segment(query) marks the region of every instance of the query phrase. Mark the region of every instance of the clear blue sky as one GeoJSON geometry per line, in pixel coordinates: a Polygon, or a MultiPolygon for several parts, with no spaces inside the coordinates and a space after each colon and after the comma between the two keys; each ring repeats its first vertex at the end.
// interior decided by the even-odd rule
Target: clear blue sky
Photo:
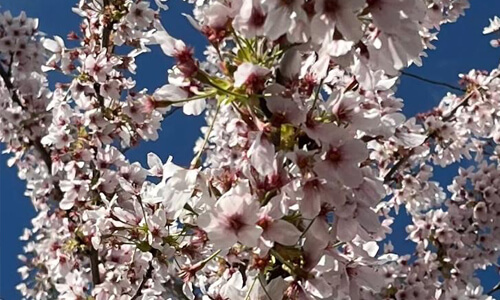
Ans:
{"type": "MultiPolygon", "coordinates": [[[[434,42],[438,49],[429,52],[422,68],[414,67],[407,71],[435,80],[456,84],[459,72],[468,72],[471,68],[489,70],[499,65],[500,49],[494,49],[489,46],[489,38],[482,36],[482,29],[489,23],[487,19],[500,14],[500,1],[477,1],[472,2],[467,14],[456,23],[442,28],[438,41],[434,42]]],[[[0,299],[9,300],[20,299],[20,295],[14,288],[21,280],[16,270],[20,265],[16,255],[22,253],[23,244],[18,239],[25,227],[30,227],[30,221],[34,214],[30,200],[23,196],[25,185],[17,177],[17,170],[7,168],[6,163],[8,157],[3,154],[0,158],[0,299]]],[[[202,118],[185,117],[181,113],[177,113],[164,122],[159,141],[140,144],[140,148],[129,151],[127,155],[131,160],[145,163],[147,153],[153,151],[164,159],[169,155],[173,155],[176,163],[187,165],[192,157],[192,146],[200,133],[199,129],[204,123],[202,118]]],[[[71,30],[78,31],[79,17],[71,12],[71,6],[78,1],[58,0],[2,0],[0,11],[11,10],[15,16],[23,9],[31,17],[40,18],[40,29],[49,36],[58,35],[64,38],[71,30]]],[[[448,89],[421,82],[411,78],[403,77],[397,93],[405,102],[405,112],[409,117],[419,112],[428,110],[437,104],[448,89]]],[[[190,6],[180,0],[170,0],[168,4],[171,10],[163,13],[163,22],[168,31],[175,37],[181,37],[188,43],[195,47],[196,54],[200,57],[203,51],[204,40],[179,12],[190,12],[190,6]]],[[[151,90],[164,84],[167,77],[166,72],[173,62],[157,51],[150,54],[145,54],[138,59],[139,70],[136,78],[138,86],[147,88],[151,90]]],[[[392,239],[395,246],[401,246],[401,253],[407,253],[413,247],[413,243],[403,240],[406,236],[405,229],[409,218],[403,218],[395,224],[392,239]]],[[[455,172],[447,170],[436,170],[436,177],[446,186],[455,172]]],[[[492,286],[500,279],[499,275],[493,272],[481,275],[487,288],[492,286]]]]}

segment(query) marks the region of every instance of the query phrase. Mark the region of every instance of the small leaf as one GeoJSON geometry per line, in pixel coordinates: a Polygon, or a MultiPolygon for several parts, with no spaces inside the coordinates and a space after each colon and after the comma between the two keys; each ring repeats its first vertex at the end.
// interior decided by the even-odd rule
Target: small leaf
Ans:
{"type": "Polygon", "coordinates": [[[293,125],[289,124],[283,124],[282,126],[281,124],[280,135],[280,148],[283,150],[293,150],[293,148],[295,144],[295,128],[293,125]]]}
{"type": "Polygon", "coordinates": [[[151,246],[146,242],[145,241],[141,242],[137,244],[136,243],[137,248],[143,252],[149,252],[151,250],[151,246]]]}

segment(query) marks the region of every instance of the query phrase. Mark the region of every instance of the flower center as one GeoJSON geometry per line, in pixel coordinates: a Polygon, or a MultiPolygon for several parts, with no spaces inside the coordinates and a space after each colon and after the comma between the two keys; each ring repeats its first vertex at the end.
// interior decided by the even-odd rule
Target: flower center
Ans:
{"type": "Polygon", "coordinates": [[[335,147],[332,147],[327,153],[327,157],[326,155],[327,160],[331,162],[336,164],[336,163],[340,162],[342,158],[342,154],[339,148],[335,147]]]}
{"type": "Polygon", "coordinates": [[[253,7],[252,12],[250,19],[250,24],[255,27],[261,27],[264,23],[266,19],[266,15],[263,14],[262,11],[259,10],[253,7]]]}
{"type": "Polygon", "coordinates": [[[281,4],[284,6],[291,6],[293,4],[294,0],[281,0],[281,4]]]}
{"type": "Polygon", "coordinates": [[[258,222],[257,221],[257,225],[261,227],[264,231],[270,226],[273,220],[268,216],[263,216],[265,217],[260,218],[258,222]]]}
{"type": "Polygon", "coordinates": [[[265,80],[256,74],[251,73],[253,74],[249,75],[246,81],[245,80],[246,92],[249,94],[255,94],[260,92],[264,89],[265,85],[265,80]]]}
{"type": "Polygon", "coordinates": [[[233,230],[234,232],[238,232],[244,225],[244,223],[242,221],[242,216],[238,214],[236,215],[234,215],[228,218],[228,225],[229,229],[233,230]]]}
{"type": "Polygon", "coordinates": [[[340,7],[339,6],[337,0],[325,0],[324,5],[324,12],[327,14],[333,15],[334,14],[338,11],[340,7]]]}

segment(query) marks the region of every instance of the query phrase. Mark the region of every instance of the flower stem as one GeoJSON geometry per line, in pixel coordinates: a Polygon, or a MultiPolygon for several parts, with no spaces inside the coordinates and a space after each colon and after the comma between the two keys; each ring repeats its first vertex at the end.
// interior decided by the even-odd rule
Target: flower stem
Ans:
{"type": "Polygon", "coordinates": [[[314,112],[315,107],[319,97],[324,80],[325,79],[321,79],[320,83],[319,84],[317,89],[316,89],[313,103],[308,113],[311,117],[313,110],[314,112]]]}
{"type": "Polygon", "coordinates": [[[174,104],[186,103],[187,102],[198,100],[212,97],[216,95],[216,92],[214,91],[211,92],[207,94],[204,94],[191,97],[181,100],[177,101],[163,100],[156,102],[157,107],[167,107],[174,104]]]}
{"type": "Polygon", "coordinates": [[[221,101],[219,101],[217,105],[216,111],[213,119],[209,129],[204,139],[202,146],[195,157],[191,162],[191,168],[193,169],[199,167],[201,163],[201,156],[208,142],[210,135],[213,130],[214,126],[215,123],[220,110],[221,105],[221,101]]]}
{"type": "Polygon", "coordinates": [[[294,266],[289,262],[285,259],[274,249],[270,249],[271,254],[283,264],[287,266],[291,271],[293,271],[295,270],[295,266],[294,266]]]}
{"type": "Polygon", "coordinates": [[[204,265],[217,256],[221,251],[220,249],[218,250],[212,254],[207,258],[201,262],[202,264],[203,265],[204,265]]]}
{"type": "Polygon", "coordinates": [[[262,274],[259,274],[258,277],[260,283],[264,292],[269,300],[273,300],[269,293],[268,292],[265,286],[262,278],[262,274]]]}
{"type": "Polygon", "coordinates": [[[245,296],[244,300],[248,300],[250,299],[250,295],[254,287],[257,280],[257,276],[256,276],[253,281],[250,287],[245,296]]]}

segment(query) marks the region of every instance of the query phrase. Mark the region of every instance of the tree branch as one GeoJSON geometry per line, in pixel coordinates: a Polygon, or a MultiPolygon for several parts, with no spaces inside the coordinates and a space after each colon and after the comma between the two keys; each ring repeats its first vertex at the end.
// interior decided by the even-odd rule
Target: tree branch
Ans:
{"type": "Polygon", "coordinates": [[[494,286],[496,287],[494,287],[489,291],[487,293],[488,296],[491,296],[492,295],[499,290],[500,290],[500,283],[499,283],[494,286]]]}
{"type": "MultiPolygon", "coordinates": [[[[102,47],[107,49],[109,45],[110,36],[113,26],[113,22],[111,21],[109,21],[107,25],[103,28],[102,47]]],[[[110,1],[108,0],[103,0],[103,13],[105,16],[105,10],[109,7],[110,3],[110,1]]]]}
{"type": "Polygon", "coordinates": [[[96,249],[95,250],[91,244],[90,247],[90,253],[89,258],[90,256],[90,261],[92,277],[92,281],[94,286],[99,284],[101,283],[100,278],[99,267],[99,258],[98,253],[96,249]]]}
{"type": "Polygon", "coordinates": [[[13,85],[10,81],[10,77],[8,73],[4,69],[0,63],[0,76],[1,76],[3,80],[5,85],[12,95],[11,96],[14,102],[23,108],[25,108],[24,107],[19,97],[16,92],[16,90],[13,85]]]}
{"type": "MultiPolygon", "coordinates": [[[[41,138],[37,138],[29,141],[31,145],[40,156],[47,168],[50,175],[52,168],[52,160],[50,155],[47,149],[41,144],[41,138]]],[[[9,91],[11,95],[13,102],[19,105],[21,108],[26,109],[18,95],[17,90],[10,80],[9,72],[5,71],[3,67],[0,64],[0,76],[3,80],[6,87],[9,91]]],[[[63,198],[63,194],[59,187],[58,182],[54,182],[53,197],[56,202],[60,202],[63,198]]]]}
{"type": "MultiPolygon", "coordinates": [[[[109,46],[110,38],[113,27],[114,22],[111,20],[106,20],[107,22],[106,26],[103,27],[102,37],[101,42],[101,49],[106,49],[106,51],[113,53],[113,48],[110,52],[109,50],[109,46]]],[[[104,108],[104,97],[99,93],[101,85],[98,82],[94,83],[94,89],[96,93],[96,96],[100,106],[104,108]]],[[[103,9],[102,13],[104,17],[102,18],[105,19],[106,15],[106,11],[108,8],[110,4],[110,0],[103,0],[103,9]]]]}
{"type": "MultiPolygon", "coordinates": [[[[5,71],[2,65],[0,65],[0,73],[5,85],[11,94],[12,100],[17,104],[24,109],[26,109],[18,95],[15,87],[11,81],[9,74],[11,70],[5,71]]],[[[46,166],[49,173],[51,173],[52,167],[52,160],[50,155],[46,148],[41,143],[41,139],[39,138],[30,141],[31,146],[32,145],[36,152],[38,152],[46,166]]],[[[94,286],[100,283],[99,266],[99,258],[97,250],[90,246],[90,253],[89,255],[92,279],[94,286]]],[[[109,40],[113,24],[111,21],[103,30],[103,34],[102,43],[104,48],[108,47],[109,40]]],[[[56,202],[60,202],[63,198],[63,194],[59,187],[58,183],[54,183],[53,197],[56,202]]],[[[94,86],[99,103],[104,107],[104,98],[99,93],[100,85],[96,83],[94,86]]],[[[104,0],[104,5],[106,8],[109,4],[109,0],[104,0]]]]}
{"type": "MultiPolygon", "coordinates": [[[[90,245],[90,256],[89,254],[92,277],[92,281],[95,286],[101,283],[100,279],[99,268],[99,259],[98,250],[94,249],[92,245],[90,245]]],[[[108,24],[103,28],[103,34],[101,42],[102,42],[101,48],[108,50],[111,32],[113,28],[113,22],[108,20],[108,24]]],[[[94,88],[99,105],[104,109],[104,97],[100,93],[100,89],[101,85],[98,82],[94,83],[94,88]]],[[[110,4],[110,0],[103,0],[103,16],[107,15],[106,14],[106,10],[110,4]]]]}
{"type": "Polygon", "coordinates": [[[459,91],[463,92],[467,91],[464,89],[459,87],[443,82],[432,80],[418,75],[403,71],[401,71],[401,74],[415,79],[421,80],[421,81],[436,85],[446,87],[450,89],[459,91]]]}

